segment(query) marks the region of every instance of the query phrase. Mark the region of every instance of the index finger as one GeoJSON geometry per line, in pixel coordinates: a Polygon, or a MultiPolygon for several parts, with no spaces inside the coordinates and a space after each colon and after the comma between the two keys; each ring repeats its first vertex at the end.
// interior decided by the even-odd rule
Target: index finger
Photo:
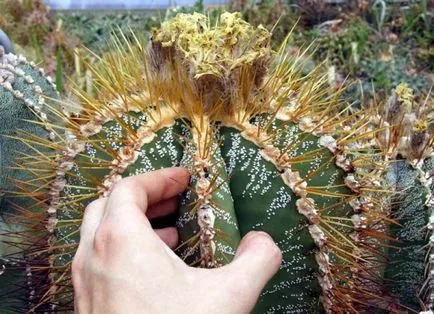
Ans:
{"type": "Polygon", "coordinates": [[[187,170],[184,168],[175,167],[177,168],[168,168],[150,172],[139,175],[126,178],[116,183],[108,199],[106,209],[106,215],[118,214],[133,210],[141,210],[144,214],[149,206],[163,200],[171,198],[182,192],[186,189],[190,176],[187,170]]]}

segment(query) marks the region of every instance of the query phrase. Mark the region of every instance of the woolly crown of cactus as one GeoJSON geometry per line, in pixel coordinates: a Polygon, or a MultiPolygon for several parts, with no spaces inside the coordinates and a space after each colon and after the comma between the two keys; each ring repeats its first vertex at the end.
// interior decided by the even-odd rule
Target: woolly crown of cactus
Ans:
{"type": "Polygon", "coordinates": [[[262,293],[255,310],[260,313],[338,312],[346,313],[387,306],[380,280],[384,269],[381,248],[387,238],[384,234],[387,194],[381,184],[386,161],[381,153],[367,150],[363,145],[373,132],[361,132],[369,121],[367,115],[349,116],[337,93],[328,88],[327,77],[317,69],[305,77],[296,59],[285,53],[285,41],[277,52],[272,51],[269,44],[271,34],[261,26],[254,27],[243,21],[238,13],[223,13],[217,25],[211,26],[205,16],[196,13],[192,15],[180,14],[154,31],[147,47],[137,37],[133,43],[120,38],[113,40],[116,51],[100,59],[99,65],[93,68],[96,90],[93,95],[77,89],[76,96],[83,108],[80,114],[70,115],[52,107],[52,114],[61,117],[67,127],[51,125],[56,132],[52,141],[35,141],[34,150],[51,148],[51,154],[29,156],[21,170],[32,173],[33,179],[23,183],[22,189],[34,204],[21,209],[17,219],[26,231],[21,233],[24,258],[25,271],[28,307],[48,311],[69,310],[73,304],[70,276],[70,265],[79,240],[79,228],[85,207],[90,201],[107,195],[115,182],[124,177],[161,168],[180,165],[188,168],[192,175],[190,186],[180,203],[180,213],[176,222],[182,243],[176,252],[191,266],[217,267],[230,261],[242,236],[251,230],[263,230],[270,233],[283,252],[283,261],[280,270],[262,293]]]}

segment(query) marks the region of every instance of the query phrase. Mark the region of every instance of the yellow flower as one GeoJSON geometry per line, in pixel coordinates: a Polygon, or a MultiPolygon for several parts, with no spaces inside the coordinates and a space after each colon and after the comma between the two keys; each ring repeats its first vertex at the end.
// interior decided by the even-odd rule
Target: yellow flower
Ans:
{"type": "Polygon", "coordinates": [[[413,100],[413,89],[409,88],[407,84],[405,83],[400,83],[396,88],[396,93],[398,97],[398,100],[404,104],[408,109],[411,109],[412,104],[413,100]]]}
{"type": "Polygon", "coordinates": [[[413,125],[413,131],[417,133],[421,133],[427,130],[428,126],[428,125],[427,121],[419,119],[416,119],[413,125]]]}

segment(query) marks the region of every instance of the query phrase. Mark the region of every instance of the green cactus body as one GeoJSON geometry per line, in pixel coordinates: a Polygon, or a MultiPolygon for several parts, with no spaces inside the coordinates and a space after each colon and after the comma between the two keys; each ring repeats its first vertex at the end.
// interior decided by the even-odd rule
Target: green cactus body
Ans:
{"type": "MultiPolygon", "coordinates": [[[[1,54],[0,50],[0,104],[2,113],[0,126],[1,142],[1,154],[0,158],[1,162],[0,185],[2,191],[11,190],[12,186],[8,178],[22,179],[23,171],[11,169],[16,161],[20,154],[29,154],[32,150],[20,141],[11,137],[18,136],[18,131],[22,131],[33,135],[37,138],[48,139],[50,130],[48,123],[44,129],[43,124],[49,122],[48,112],[45,97],[56,98],[57,94],[49,78],[44,75],[43,71],[35,67],[35,65],[28,62],[25,58],[16,56],[11,54],[1,54]],[[43,121],[39,125],[35,123],[23,121],[25,120],[34,121],[43,121]]],[[[55,136],[52,132],[51,136],[55,136]]]]}
{"type": "Polygon", "coordinates": [[[0,308],[1,313],[16,312],[28,304],[25,298],[31,298],[29,290],[23,295],[20,288],[31,284],[30,259],[27,254],[32,247],[31,243],[10,237],[10,233],[19,233],[26,229],[25,224],[18,224],[13,210],[17,208],[23,212],[39,211],[34,206],[38,194],[35,188],[39,182],[33,180],[35,175],[44,177],[52,170],[47,168],[49,159],[55,156],[51,145],[50,138],[54,138],[55,132],[50,124],[55,120],[52,115],[53,111],[46,98],[57,98],[57,94],[49,78],[32,63],[28,62],[24,57],[11,54],[4,54],[0,46],[0,108],[1,112],[0,123],[0,185],[1,199],[0,210],[1,216],[0,221],[2,232],[0,236],[8,245],[2,244],[0,248],[0,267],[4,268],[1,280],[2,284],[1,289],[2,293],[6,295],[13,294],[16,298],[9,297],[1,303],[0,308]],[[46,160],[38,163],[31,163],[32,155],[45,155],[46,160]],[[12,214],[10,225],[6,227],[5,216],[12,214]],[[36,143],[44,144],[37,150],[36,143]],[[33,197],[29,197],[30,191],[34,191],[33,197]],[[29,194],[25,196],[22,195],[25,190],[29,194]],[[24,255],[28,261],[21,261],[24,255]],[[19,140],[24,135],[27,140],[19,140]],[[21,171],[24,167],[27,171],[21,171]]]}
{"type": "Polygon", "coordinates": [[[432,177],[434,173],[434,161],[432,155],[433,137],[428,123],[430,107],[426,105],[428,98],[422,107],[414,101],[413,90],[403,83],[396,87],[387,103],[384,123],[388,128],[386,133],[380,138],[380,145],[384,147],[388,146],[388,150],[396,160],[390,165],[388,173],[388,181],[394,186],[397,193],[393,200],[391,216],[397,223],[390,225],[390,233],[395,239],[388,251],[388,264],[385,271],[385,284],[398,304],[413,312],[432,310],[434,306],[434,300],[432,272],[433,267],[432,256],[433,235],[432,237],[433,189],[432,177]]]}
{"type": "Polygon", "coordinates": [[[84,110],[78,116],[66,117],[68,129],[64,135],[58,133],[53,142],[59,147],[51,177],[42,189],[47,195],[41,207],[44,235],[39,239],[47,276],[42,291],[46,291],[35,305],[50,305],[53,311],[71,308],[70,264],[79,241],[79,227],[86,205],[95,198],[107,196],[116,181],[124,177],[162,168],[181,165],[187,167],[192,175],[189,189],[182,198],[177,222],[181,243],[177,252],[189,265],[203,267],[216,267],[231,262],[241,237],[251,230],[263,230],[270,233],[283,252],[283,262],[280,270],[263,292],[255,310],[259,313],[357,312],[360,308],[380,306],[381,296],[375,297],[381,272],[381,256],[377,254],[385,209],[377,195],[382,193],[379,183],[384,166],[381,155],[368,153],[356,143],[365,135],[355,135],[367,122],[366,117],[353,118],[341,116],[337,94],[329,94],[326,75],[298,76],[301,70],[283,54],[274,55],[269,46],[270,33],[261,27],[255,28],[240,19],[240,15],[224,13],[215,27],[210,27],[205,16],[181,14],[155,31],[148,48],[118,43],[118,53],[107,56],[96,71],[97,98],[78,92],[84,110]],[[274,58],[285,61],[278,64],[273,62],[274,58]]]}
{"type": "Polygon", "coordinates": [[[385,272],[385,277],[388,281],[392,293],[396,295],[402,305],[415,311],[426,310],[432,308],[433,304],[431,265],[432,230],[430,218],[432,214],[432,175],[434,170],[432,157],[429,157],[420,167],[416,169],[404,160],[397,161],[392,167],[393,175],[396,183],[397,189],[401,193],[397,198],[393,211],[393,217],[400,224],[391,226],[391,233],[400,241],[395,244],[399,249],[391,249],[389,255],[390,262],[385,272]]]}

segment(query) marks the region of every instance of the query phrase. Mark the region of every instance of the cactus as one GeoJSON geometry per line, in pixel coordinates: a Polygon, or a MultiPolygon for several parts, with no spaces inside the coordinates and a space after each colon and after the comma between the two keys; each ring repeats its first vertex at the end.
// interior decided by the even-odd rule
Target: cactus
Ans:
{"type": "MultiPolygon", "coordinates": [[[[30,167],[27,161],[35,152],[32,147],[33,141],[47,141],[55,136],[54,130],[49,125],[57,120],[49,113],[53,111],[47,109],[51,107],[46,97],[54,99],[58,96],[49,77],[46,77],[42,69],[38,69],[33,63],[29,62],[23,57],[5,53],[3,47],[0,45],[0,109],[1,113],[0,124],[0,190],[1,194],[0,201],[0,219],[1,237],[3,241],[7,234],[13,232],[19,233],[23,230],[17,225],[7,226],[3,220],[7,213],[13,212],[14,208],[30,208],[33,202],[27,197],[22,197],[21,182],[27,182],[32,179],[31,173],[19,169],[30,167]],[[18,140],[26,135],[27,140],[18,140]],[[21,157],[22,163],[18,164],[20,159],[21,157]]],[[[18,240],[7,238],[8,246],[2,243],[0,247],[0,264],[2,276],[0,287],[2,294],[13,295],[1,302],[0,309],[1,313],[16,312],[28,303],[23,301],[18,288],[26,285],[26,274],[22,271],[21,266],[25,268],[28,264],[19,262],[25,255],[13,245],[18,240]]],[[[47,146],[45,149],[40,149],[39,153],[48,155],[52,150],[47,146]]],[[[26,244],[20,241],[23,249],[29,248],[26,244]]]]}
{"type": "Polygon", "coordinates": [[[69,115],[53,109],[66,123],[66,127],[56,127],[52,141],[35,141],[32,147],[37,154],[25,157],[26,164],[20,168],[34,177],[20,186],[34,203],[27,208],[21,208],[19,220],[26,232],[19,233],[31,246],[25,250],[27,281],[28,305],[32,310],[57,311],[72,309],[73,301],[70,279],[70,265],[79,241],[79,227],[86,204],[97,198],[106,196],[115,182],[124,177],[162,168],[180,165],[188,168],[192,175],[190,184],[181,201],[177,225],[182,243],[176,251],[189,265],[201,267],[217,267],[231,261],[241,237],[251,230],[262,230],[271,234],[283,253],[281,269],[264,290],[255,309],[257,313],[303,313],[332,312],[352,313],[388,306],[381,282],[384,268],[383,254],[388,206],[382,184],[387,162],[382,153],[367,149],[364,144],[376,131],[361,132],[370,120],[367,114],[348,115],[338,93],[328,89],[327,76],[316,70],[302,77],[302,68],[284,52],[287,39],[276,53],[270,49],[270,33],[261,26],[253,27],[241,19],[238,13],[223,13],[215,26],[211,27],[204,15],[196,14],[180,14],[154,31],[147,48],[138,39],[133,43],[115,39],[116,53],[106,55],[93,69],[96,89],[94,95],[78,90],[76,95],[83,108],[81,114],[69,115]],[[38,154],[44,149],[52,150],[47,154],[38,154]]]}
{"type": "Polygon", "coordinates": [[[13,53],[13,47],[12,43],[9,38],[4,31],[0,28],[0,46],[2,46],[4,51],[4,53],[8,54],[9,53],[13,53]]]}
{"type": "Polygon", "coordinates": [[[396,295],[397,303],[414,311],[434,309],[434,295],[433,291],[434,283],[432,276],[433,263],[432,248],[433,244],[432,229],[432,222],[433,190],[432,177],[434,169],[434,163],[432,157],[428,157],[419,167],[414,168],[404,160],[397,161],[393,166],[392,170],[398,191],[402,193],[396,200],[397,205],[393,207],[393,216],[399,224],[392,227],[390,232],[399,240],[395,245],[399,249],[391,249],[389,255],[390,262],[385,272],[386,284],[390,287],[390,291],[396,295]]]}
{"type": "Polygon", "coordinates": [[[361,71],[366,78],[374,82],[377,90],[382,89],[387,91],[393,88],[403,81],[406,82],[418,93],[428,90],[430,83],[428,78],[420,75],[415,75],[411,69],[411,61],[407,56],[400,53],[395,53],[390,60],[383,60],[380,58],[367,59],[361,61],[361,71]]]}
{"type": "MultiPolygon", "coordinates": [[[[38,139],[47,139],[55,136],[49,125],[52,121],[49,106],[46,101],[46,97],[55,99],[57,95],[50,78],[45,76],[43,70],[37,68],[34,64],[27,61],[24,57],[11,54],[5,54],[1,46],[0,48],[0,105],[1,109],[0,133],[2,136],[0,139],[0,158],[1,162],[0,171],[0,187],[1,191],[13,190],[13,185],[10,178],[14,178],[16,184],[28,176],[16,167],[15,162],[17,158],[33,154],[33,150],[29,144],[30,139],[23,141],[17,139],[24,134],[31,134],[38,139]]],[[[2,204],[3,211],[8,204],[2,204]]]]}
{"type": "Polygon", "coordinates": [[[432,250],[434,239],[432,234],[433,224],[433,196],[434,186],[432,180],[434,173],[434,160],[432,156],[433,138],[431,120],[431,108],[428,104],[429,95],[422,104],[418,104],[415,100],[412,89],[403,83],[397,86],[387,102],[383,124],[387,126],[387,131],[380,136],[380,144],[383,148],[388,150],[395,160],[390,166],[388,177],[398,193],[393,203],[391,217],[398,223],[391,225],[390,233],[396,240],[388,253],[389,262],[385,272],[385,284],[395,297],[396,303],[414,312],[432,310],[434,306],[433,254],[432,250]]]}
{"type": "Polygon", "coordinates": [[[73,36],[80,39],[80,44],[91,50],[95,53],[100,54],[106,53],[110,47],[110,39],[113,34],[127,33],[128,29],[138,33],[149,31],[160,24],[160,19],[147,11],[119,11],[105,12],[105,14],[101,14],[97,11],[85,10],[80,12],[68,11],[60,11],[56,12],[56,19],[63,21],[64,30],[68,34],[67,38],[73,36]]]}

